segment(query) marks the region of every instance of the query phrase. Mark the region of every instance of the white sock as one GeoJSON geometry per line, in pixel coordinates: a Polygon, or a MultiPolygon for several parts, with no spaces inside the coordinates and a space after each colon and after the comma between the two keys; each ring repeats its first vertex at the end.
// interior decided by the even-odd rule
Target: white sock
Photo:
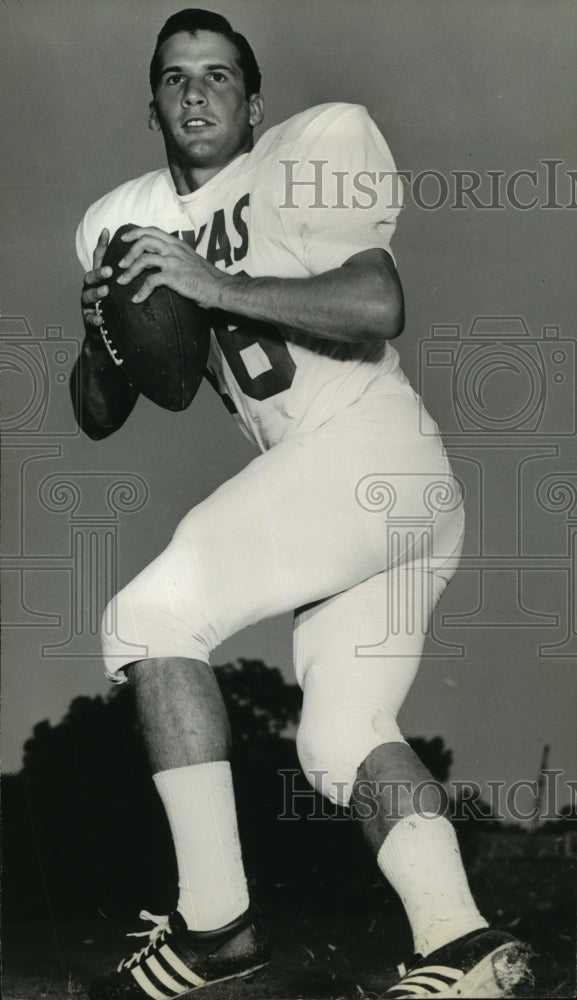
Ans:
{"type": "Polygon", "coordinates": [[[179,885],[178,910],[183,916],[190,930],[212,930],[223,926],[242,914],[249,906],[248,889],[242,861],[230,765],[226,760],[173,769],[157,773],[153,777],[167,814],[174,842],[178,867],[179,885]]]}
{"type": "Polygon", "coordinates": [[[455,832],[449,820],[431,813],[406,816],[395,825],[383,843],[377,858],[378,866],[399,895],[404,906],[412,929],[415,952],[425,956],[453,940],[476,929],[487,927],[487,922],[481,915],[472,897],[462,862],[455,832]]]}

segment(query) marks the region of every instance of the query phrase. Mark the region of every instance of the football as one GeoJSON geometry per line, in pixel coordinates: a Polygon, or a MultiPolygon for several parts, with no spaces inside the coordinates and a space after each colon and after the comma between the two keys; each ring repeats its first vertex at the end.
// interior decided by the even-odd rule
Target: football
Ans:
{"type": "Polygon", "coordinates": [[[112,267],[112,276],[107,282],[109,293],[98,302],[97,310],[104,319],[100,331],[106,346],[115,364],[122,367],[129,381],[145,396],[160,407],[175,411],[182,410],[189,406],[198,390],[205,371],[210,342],[210,327],[208,311],[165,286],[158,286],[143,303],[133,303],[131,299],[145,281],[146,273],[140,275],[127,285],[118,284],[116,278],[123,272],[118,263],[127,253],[129,245],[121,240],[122,234],[135,226],[129,224],[118,228],[107,248],[101,265],[112,267]]]}

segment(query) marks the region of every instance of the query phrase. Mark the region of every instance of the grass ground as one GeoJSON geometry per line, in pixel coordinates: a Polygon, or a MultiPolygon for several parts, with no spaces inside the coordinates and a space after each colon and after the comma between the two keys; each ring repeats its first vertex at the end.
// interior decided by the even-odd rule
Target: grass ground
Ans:
{"type": "MultiPolygon", "coordinates": [[[[273,940],[274,957],[270,967],[250,985],[232,981],[205,989],[200,995],[205,1000],[360,1000],[380,997],[396,980],[396,964],[407,958],[409,945],[408,926],[396,900],[380,896],[368,901],[364,912],[348,913],[344,904],[328,913],[317,912],[304,898],[299,912],[287,906],[280,889],[277,901],[262,908],[273,940]]],[[[575,994],[575,866],[567,860],[512,858],[491,862],[490,869],[478,864],[471,869],[471,883],[483,911],[493,922],[530,942],[535,952],[536,998],[574,998],[575,994]]],[[[5,1000],[63,1000],[86,997],[85,988],[94,974],[110,967],[135,947],[131,940],[125,942],[123,934],[139,927],[103,919],[19,924],[4,921],[4,969],[2,995],[5,1000]]]]}

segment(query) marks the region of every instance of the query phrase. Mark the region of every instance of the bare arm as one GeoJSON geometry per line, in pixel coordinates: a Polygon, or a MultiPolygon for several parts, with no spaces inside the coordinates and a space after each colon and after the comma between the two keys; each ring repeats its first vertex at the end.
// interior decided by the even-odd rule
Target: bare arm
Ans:
{"type": "Polygon", "coordinates": [[[80,356],[73,370],[70,385],[72,402],[76,419],[82,430],[93,440],[101,440],[120,428],[126,420],[135,405],[139,393],[128,381],[123,373],[114,365],[98,333],[99,343],[94,334],[87,330],[80,356]]]}
{"type": "MultiPolygon", "coordinates": [[[[352,342],[391,339],[401,334],[404,323],[404,306],[402,288],[392,259],[386,251],[376,248],[355,254],[341,266],[316,276],[300,279],[269,277],[254,278],[243,275],[230,275],[215,268],[182,241],[158,229],[134,229],[133,241],[128,240],[124,274],[120,280],[126,283],[150,267],[160,269],[147,277],[134,301],[143,301],[158,285],[165,285],[207,308],[216,308],[260,320],[287,325],[328,339],[352,342]]],[[[133,409],[139,394],[109,356],[98,329],[103,320],[95,311],[95,303],[109,292],[105,281],[111,277],[110,269],[100,267],[108,241],[108,231],[103,230],[94,253],[93,270],[85,275],[82,299],[86,335],[80,358],[72,374],[71,389],[76,419],[83,430],[94,440],[102,439],[121,427],[133,409]]]]}
{"type": "Polygon", "coordinates": [[[386,251],[376,248],[355,254],[339,267],[318,275],[305,278],[252,277],[227,274],[206,261],[184,242],[155,228],[136,229],[124,235],[127,249],[123,264],[125,272],[119,280],[124,284],[150,269],[156,269],[154,274],[148,274],[134,301],[142,302],[158,285],[165,285],[207,308],[217,308],[261,320],[285,324],[325,338],[351,342],[390,339],[401,333],[404,323],[404,309],[402,289],[392,258],[386,251]]]}
{"type": "Polygon", "coordinates": [[[81,300],[85,331],[85,336],[80,356],[73,370],[70,385],[73,408],[77,422],[84,432],[94,440],[103,439],[121,427],[134,407],[139,394],[109,355],[99,331],[103,319],[96,312],[95,303],[107,293],[106,279],[110,277],[110,269],[100,267],[108,241],[108,231],[103,229],[93,256],[93,269],[85,275],[81,300]]]}
{"type": "Polygon", "coordinates": [[[327,339],[351,342],[390,339],[400,335],[404,325],[404,307],[402,290],[392,258],[386,251],[374,248],[357,254],[350,258],[340,267],[310,278],[300,279],[232,277],[222,285],[222,308],[228,311],[261,320],[286,324],[327,339]]]}

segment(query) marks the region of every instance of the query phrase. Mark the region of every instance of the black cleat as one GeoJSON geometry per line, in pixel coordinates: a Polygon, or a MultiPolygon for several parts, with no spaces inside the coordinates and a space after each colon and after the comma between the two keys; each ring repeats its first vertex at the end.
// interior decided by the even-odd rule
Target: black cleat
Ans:
{"type": "Polygon", "coordinates": [[[406,1000],[427,997],[439,1000],[446,998],[499,998],[532,995],[525,990],[532,988],[533,980],[529,967],[530,949],[509,934],[493,930],[481,929],[470,933],[438,949],[424,958],[417,954],[408,972],[401,966],[399,970],[402,977],[399,983],[385,993],[383,1000],[406,1000]]]}
{"type": "Polygon", "coordinates": [[[157,925],[149,932],[142,932],[131,936],[149,936],[149,942],[145,947],[120,962],[116,970],[99,976],[91,984],[88,995],[91,1000],[164,1000],[188,996],[193,991],[213,983],[237,977],[249,979],[269,961],[269,945],[261,923],[248,911],[221,929],[201,932],[188,930],[182,916],[177,911],[165,917],[156,917],[142,910],[140,917],[157,925]]]}

